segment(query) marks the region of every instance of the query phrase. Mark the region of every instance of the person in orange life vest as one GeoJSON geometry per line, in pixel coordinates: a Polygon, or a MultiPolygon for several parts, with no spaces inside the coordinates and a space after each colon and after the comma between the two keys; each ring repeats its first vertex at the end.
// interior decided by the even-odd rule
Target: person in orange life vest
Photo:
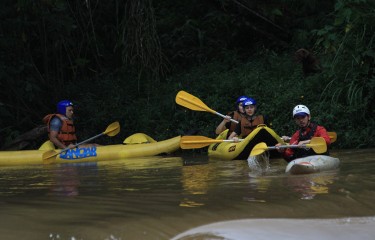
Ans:
{"type": "Polygon", "coordinates": [[[262,115],[260,115],[256,114],[257,111],[256,100],[251,98],[247,98],[243,103],[243,106],[245,111],[245,115],[240,121],[237,125],[235,129],[228,138],[229,139],[233,139],[235,143],[236,142],[240,141],[239,140],[238,136],[242,135],[242,138],[246,138],[259,124],[264,124],[268,125],[268,121],[267,118],[262,115]]]}
{"type": "Polygon", "coordinates": [[[233,119],[237,121],[240,121],[243,116],[245,115],[244,110],[242,106],[243,102],[248,98],[245,96],[241,96],[237,98],[236,103],[236,110],[227,114],[224,119],[217,127],[215,131],[216,134],[220,134],[221,133],[227,129],[229,129],[228,134],[228,136],[233,132],[237,125],[237,124],[229,120],[232,119],[233,119]]]}
{"type": "Polygon", "coordinates": [[[57,105],[57,114],[49,114],[44,117],[43,121],[47,124],[48,128],[49,136],[50,141],[58,148],[64,149],[65,147],[74,148],[77,141],[77,138],[75,132],[75,128],[73,122],[73,113],[74,115],[73,106],[73,102],[66,100],[61,100],[57,105]]]}
{"type": "MultiPolygon", "coordinates": [[[[293,117],[295,121],[299,128],[292,136],[290,139],[290,144],[295,145],[299,145],[306,144],[310,143],[311,137],[323,137],[326,142],[327,146],[329,146],[331,142],[330,138],[326,130],[323,126],[318,125],[315,123],[311,122],[311,117],[310,110],[304,105],[296,105],[293,110],[293,117]]],[[[317,155],[312,149],[298,148],[288,148],[286,149],[278,149],[279,152],[283,154],[284,159],[289,162],[295,159],[312,155],[317,155]]],[[[328,151],[322,154],[328,155],[328,151]]],[[[280,146],[281,144],[279,143],[275,146],[280,146]]],[[[285,139],[285,136],[282,137],[285,139]]]]}

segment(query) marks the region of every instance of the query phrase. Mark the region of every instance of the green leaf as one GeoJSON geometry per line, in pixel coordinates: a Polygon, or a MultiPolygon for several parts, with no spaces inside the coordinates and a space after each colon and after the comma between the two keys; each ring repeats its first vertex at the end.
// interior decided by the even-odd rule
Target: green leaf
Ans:
{"type": "Polygon", "coordinates": [[[272,10],[272,14],[278,16],[283,16],[283,14],[280,9],[277,8],[272,10]]]}

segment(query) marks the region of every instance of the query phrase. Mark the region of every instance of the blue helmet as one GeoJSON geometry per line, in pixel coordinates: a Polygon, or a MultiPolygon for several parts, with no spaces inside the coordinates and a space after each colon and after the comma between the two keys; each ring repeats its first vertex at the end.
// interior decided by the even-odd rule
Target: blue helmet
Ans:
{"type": "Polygon", "coordinates": [[[236,105],[237,105],[242,102],[246,100],[248,97],[246,96],[241,96],[239,97],[238,97],[236,101],[236,105]]]}
{"type": "Polygon", "coordinates": [[[243,107],[245,107],[251,105],[256,105],[256,100],[252,98],[247,98],[243,103],[243,107]]]}
{"type": "Polygon", "coordinates": [[[73,106],[73,103],[71,101],[67,100],[64,100],[60,101],[57,105],[57,113],[64,115],[66,115],[66,108],[69,106],[73,106]]]}

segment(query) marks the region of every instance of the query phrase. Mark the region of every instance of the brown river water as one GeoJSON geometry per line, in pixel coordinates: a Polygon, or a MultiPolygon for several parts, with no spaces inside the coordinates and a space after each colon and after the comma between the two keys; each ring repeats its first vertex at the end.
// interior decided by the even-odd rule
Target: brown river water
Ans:
{"type": "Polygon", "coordinates": [[[247,161],[227,161],[207,159],[207,156],[195,154],[191,151],[184,151],[183,155],[133,159],[101,163],[95,163],[76,165],[58,165],[0,168],[0,239],[64,239],[75,240],[174,239],[375,239],[375,149],[334,151],[331,155],[340,159],[341,163],[339,170],[306,175],[288,175],[284,174],[286,163],[281,159],[271,160],[271,167],[267,172],[261,173],[250,170],[247,161]]]}

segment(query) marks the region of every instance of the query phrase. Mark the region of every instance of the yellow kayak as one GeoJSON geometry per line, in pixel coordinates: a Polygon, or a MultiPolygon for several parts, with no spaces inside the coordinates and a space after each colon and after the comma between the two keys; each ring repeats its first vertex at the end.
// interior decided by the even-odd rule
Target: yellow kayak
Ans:
{"type": "MultiPolygon", "coordinates": [[[[48,164],[53,163],[57,164],[64,163],[77,163],[86,162],[107,161],[131,158],[154,156],[164,153],[171,153],[178,150],[181,137],[177,136],[173,138],[157,142],[153,139],[145,134],[141,133],[137,133],[125,139],[124,144],[87,147],[80,147],[62,152],[51,158],[43,159],[43,154],[52,150],[52,146],[49,141],[44,144],[37,150],[2,151],[0,153],[0,166],[15,166],[41,164],[48,164]]],[[[55,150],[57,154],[60,150],[55,150]]]]}
{"type": "MultiPolygon", "coordinates": [[[[265,125],[260,125],[250,133],[246,138],[241,141],[237,143],[231,142],[223,142],[211,144],[208,149],[208,154],[209,158],[217,159],[232,160],[245,160],[248,158],[251,151],[255,145],[261,142],[265,142],[269,146],[273,146],[278,143],[285,144],[285,143],[278,134],[277,134],[270,128],[265,125]]],[[[219,135],[216,139],[226,139],[228,129],[219,135]]],[[[279,154],[275,151],[270,151],[271,156],[279,156],[279,154]]]]}

